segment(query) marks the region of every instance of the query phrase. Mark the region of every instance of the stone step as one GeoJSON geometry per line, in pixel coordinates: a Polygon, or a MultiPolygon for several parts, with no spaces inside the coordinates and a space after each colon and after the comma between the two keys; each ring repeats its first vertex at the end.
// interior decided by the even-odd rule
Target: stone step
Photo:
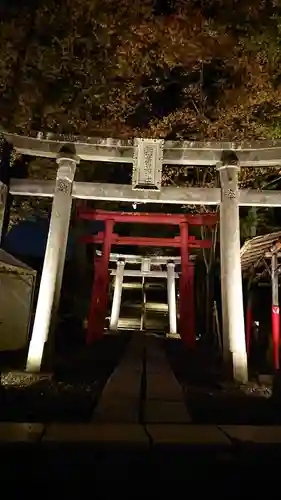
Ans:
{"type": "Polygon", "coordinates": [[[187,445],[196,446],[207,446],[214,445],[231,447],[231,440],[218,428],[211,425],[206,425],[202,426],[198,425],[180,425],[152,424],[146,426],[148,432],[154,445],[156,446],[167,445],[178,445],[183,447],[187,445]]]}
{"type": "Polygon", "coordinates": [[[103,398],[96,408],[94,412],[92,420],[96,422],[102,422],[139,423],[139,397],[130,397],[123,398],[119,396],[114,396],[116,397],[103,398]]]}
{"type": "Polygon", "coordinates": [[[115,443],[132,443],[141,444],[145,446],[149,445],[148,439],[142,426],[135,424],[109,424],[96,423],[94,424],[54,424],[48,425],[42,440],[44,442],[72,443],[79,442],[110,444],[110,446],[115,443]]]}
{"type": "Polygon", "coordinates": [[[142,378],[143,356],[143,336],[135,334],[132,338],[120,363],[109,379],[103,391],[100,399],[93,415],[93,420],[101,422],[126,422],[137,423],[139,419],[140,397],[141,382],[142,378]]]}
{"type": "Polygon", "coordinates": [[[168,401],[147,399],[145,403],[144,420],[146,424],[153,423],[157,423],[174,424],[178,423],[182,424],[191,423],[191,418],[188,412],[185,404],[181,401],[168,401]]]}
{"type": "Polygon", "coordinates": [[[163,371],[159,373],[146,373],[146,395],[147,399],[159,399],[171,401],[183,401],[184,397],[183,392],[181,387],[172,373],[167,370],[163,371]]]}
{"type": "Polygon", "coordinates": [[[44,425],[40,423],[24,423],[4,422],[0,422],[0,443],[35,443],[40,440],[44,430],[44,425]]]}
{"type": "Polygon", "coordinates": [[[119,365],[108,380],[94,413],[92,420],[102,422],[138,422],[140,415],[140,408],[143,407],[143,417],[145,422],[166,423],[189,423],[191,419],[186,408],[183,391],[173,373],[163,348],[162,339],[135,334],[132,339],[119,365]],[[141,393],[144,367],[146,371],[145,376],[145,394],[141,393]],[[145,364],[143,364],[144,351],[146,356],[145,364]]]}
{"type": "Polygon", "coordinates": [[[119,396],[124,398],[127,397],[131,398],[134,397],[138,397],[140,392],[142,372],[133,371],[127,371],[114,374],[106,385],[103,391],[102,398],[115,397],[119,396]]]}

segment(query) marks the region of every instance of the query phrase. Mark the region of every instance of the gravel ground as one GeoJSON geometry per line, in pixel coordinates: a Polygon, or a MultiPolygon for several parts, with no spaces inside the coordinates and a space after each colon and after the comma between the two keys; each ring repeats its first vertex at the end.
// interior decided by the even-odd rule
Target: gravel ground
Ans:
{"type": "MultiPolygon", "coordinates": [[[[86,422],[91,420],[97,401],[108,378],[117,365],[129,338],[125,333],[119,336],[109,335],[90,347],[79,344],[70,346],[66,355],[58,354],[54,364],[54,375],[45,377],[22,376],[8,369],[21,369],[25,353],[18,353],[10,358],[6,355],[0,356],[0,364],[2,372],[0,391],[0,421],[59,422],[86,422]]],[[[210,351],[199,348],[192,355],[184,349],[181,342],[176,340],[165,341],[166,351],[173,370],[185,392],[187,408],[193,423],[206,424],[224,424],[281,425],[281,410],[278,398],[273,398],[271,383],[258,383],[254,381],[242,387],[237,387],[232,384],[222,384],[220,373],[210,355],[210,351]]]]}
{"type": "MultiPolygon", "coordinates": [[[[37,377],[23,376],[6,370],[9,366],[9,357],[5,355],[5,363],[2,356],[2,371],[0,391],[0,421],[15,421],[42,422],[63,421],[68,422],[89,421],[91,417],[99,396],[106,381],[117,364],[123,352],[128,338],[126,335],[118,336],[108,335],[91,347],[79,346],[69,350],[66,356],[61,355],[55,360],[53,377],[37,377]]],[[[22,368],[15,365],[13,355],[12,360],[12,368],[22,368]]]]}
{"type": "Polygon", "coordinates": [[[239,387],[229,383],[223,383],[218,362],[210,354],[211,350],[203,347],[197,349],[196,353],[189,353],[184,349],[179,341],[170,340],[166,344],[166,351],[172,367],[177,378],[184,389],[186,404],[193,423],[205,424],[254,425],[281,425],[281,397],[272,397],[272,383],[259,383],[254,379],[244,386],[239,387]]]}

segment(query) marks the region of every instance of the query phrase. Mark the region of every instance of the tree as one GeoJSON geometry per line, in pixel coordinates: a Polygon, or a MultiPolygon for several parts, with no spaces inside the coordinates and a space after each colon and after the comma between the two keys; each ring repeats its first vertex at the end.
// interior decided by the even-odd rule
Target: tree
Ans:
{"type": "MultiPolygon", "coordinates": [[[[276,138],[280,137],[281,85],[281,6],[279,0],[208,0],[168,0],[164,2],[153,0],[56,0],[34,0],[27,4],[4,0],[1,5],[0,18],[0,96],[2,126],[9,130],[27,134],[35,130],[53,131],[69,134],[129,137],[136,136],[150,136],[171,139],[204,139],[234,140],[276,138]]],[[[194,185],[204,176],[204,185],[212,185],[217,177],[213,170],[194,169],[170,168],[164,172],[164,183],[194,185]]],[[[275,169],[242,169],[240,177],[241,187],[251,187],[257,182],[265,182],[277,175],[275,169]]],[[[46,178],[55,174],[47,159],[29,163],[30,176],[38,176],[35,167],[39,167],[39,175],[46,178]]],[[[93,165],[88,164],[79,168],[79,175],[89,179],[93,172],[93,165]]]]}
{"type": "MultiPolygon", "coordinates": [[[[0,90],[1,126],[8,130],[26,134],[40,130],[73,135],[127,137],[162,137],[166,139],[213,140],[237,141],[281,138],[281,0],[97,0],[32,0],[27,3],[14,0],[2,0],[0,8],[0,90]]],[[[163,170],[163,184],[192,186],[196,185],[217,186],[217,174],[214,169],[176,167],[163,170]]],[[[275,224],[271,212],[263,210],[244,212],[241,222],[241,237],[246,238],[275,224]]],[[[242,188],[262,187],[280,175],[277,169],[241,169],[239,182],[242,188]]],[[[211,296],[212,272],[216,253],[217,227],[210,234],[202,233],[202,238],[210,237],[213,242],[211,251],[202,253],[207,275],[207,296],[211,296]]],[[[46,212],[50,205],[44,201],[20,200],[20,207],[15,201],[12,213],[12,221],[32,211],[46,212]]],[[[34,177],[55,178],[55,163],[44,159],[29,162],[29,175],[34,177]]],[[[80,180],[89,180],[98,173],[91,163],[81,163],[77,173],[80,180]]],[[[207,299],[206,317],[210,316],[210,303],[207,299]]],[[[196,211],[198,207],[188,207],[188,211],[196,211]]],[[[14,159],[21,164],[23,159],[14,159]]]]}
{"type": "Polygon", "coordinates": [[[0,76],[2,122],[7,128],[27,133],[35,129],[85,135],[130,136],[139,135],[194,139],[227,139],[236,140],[280,136],[280,4],[275,1],[209,0],[178,0],[167,2],[162,10],[157,0],[62,0],[62,2],[34,0],[29,7],[11,2],[11,8],[2,15],[0,34],[1,59],[0,76]]]}

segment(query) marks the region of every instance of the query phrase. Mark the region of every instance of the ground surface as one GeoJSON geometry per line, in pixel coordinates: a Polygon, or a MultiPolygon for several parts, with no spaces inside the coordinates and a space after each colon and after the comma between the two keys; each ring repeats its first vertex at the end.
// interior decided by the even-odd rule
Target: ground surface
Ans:
{"type": "Polygon", "coordinates": [[[57,421],[82,422],[89,420],[106,381],[116,366],[127,342],[128,336],[105,336],[103,340],[90,347],[75,345],[63,356],[58,354],[54,367],[54,375],[52,379],[44,379],[30,383],[21,377],[15,376],[15,381],[11,380],[11,374],[9,368],[17,369],[22,367],[22,360],[21,356],[16,357],[2,356],[2,369],[0,397],[0,421],[45,422],[57,421]]]}
{"type": "Polygon", "coordinates": [[[193,422],[204,424],[264,425],[273,424],[279,425],[281,421],[281,411],[278,400],[281,395],[273,394],[270,376],[265,382],[259,382],[255,376],[246,386],[238,387],[231,383],[224,381],[221,375],[220,365],[212,359],[209,349],[203,346],[198,346],[197,352],[193,353],[187,352],[179,343],[168,341],[166,345],[166,352],[176,377],[184,389],[186,405],[193,422]]]}
{"type": "MultiPolygon", "coordinates": [[[[272,478],[272,471],[281,458],[281,426],[265,424],[278,424],[280,413],[269,387],[250,384],[242,388],[222,384],[217,364],[211,359],[210,352],[199,345],[192,355],[184,350],[180,342],[137,334],[133,336],[106,336],[91,348],[86,348],[79,343],[62,356],[56,358],[53,379],[1,370],[0,418],[0,464],[2,480],[16,478],[15,486],[22,489],[22,481],[43,484],[52,488],[60,482],[67,486],[89,484],[98,486],[97,481],[103,480],[103,495],[109,480],[136,480],[137,490],[157,482],[157,492],[162,487],[158,480],[187,479],[189,488],[214,490],[224,498],[237,497],[241,493],[242,481],[252,492],[259,491],[269,476],[271,487],[278,476],[272,478]]],[[[11,361],[2,358],[2,366],[7,368],[11,361]]],[[[14,367],[21,359],[14,359],[14,367]]]]}
{"type": "MultiPolygon", "coordinates": [[[[128,341],[128,335],[124,334],[120,336],[106,335],[102,341],[89,348],[82,345],[73,346],[64,356],[58,355],[54,369],[54,378],[44,379],[31,384],[22,381],[18,384],[2,375],[0,395],[0,421],[43,422],[86,422],[91,421],[102,391],[108,378],[118,364],[128,341]]],[[[254,425],[281,424],[281,411],[272,396],[271,386],[267,385],[258,385],[255,381],[242,389],[229,384],[223,384],[218,368],[211,358],[208,350],[198,347],[196,353],[189,354],[183,347],[180,341],[174,340],[165,341],[163,343],[171,367],[184,392],[186,407],[192,423],[203,424],[247,424],[254,425]]],[[[2,356],[1,362],[3,374],[9,367],[16,368],[20,367],[20,359],[15,358],[9,366],[9,358],[2,356]]]]}

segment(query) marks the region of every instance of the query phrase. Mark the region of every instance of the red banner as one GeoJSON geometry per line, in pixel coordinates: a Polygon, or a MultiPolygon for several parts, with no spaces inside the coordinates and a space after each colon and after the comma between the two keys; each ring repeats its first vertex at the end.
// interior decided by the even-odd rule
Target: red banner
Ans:
{"type": "Polygon", "coordinates": [[[280,332],[280,310],[279,306],[272,306],[272,330],[273,352],[273,357],[274,367],[277,371],[279,368],[279,354],[280,332]]]}

